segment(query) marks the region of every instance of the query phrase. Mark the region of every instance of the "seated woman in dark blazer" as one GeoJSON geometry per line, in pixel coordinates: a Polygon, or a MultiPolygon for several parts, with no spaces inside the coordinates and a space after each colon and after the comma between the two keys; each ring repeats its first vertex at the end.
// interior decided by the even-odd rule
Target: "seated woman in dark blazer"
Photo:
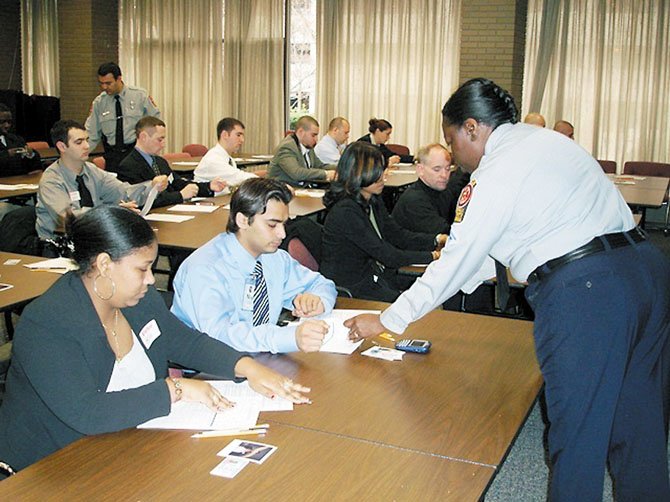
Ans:
{"type": "Polygon", "coordinates": [[[382,153],[385,160],[385,166],[389,167],[400,162],[407,163],[413,163],[415,158],[411,155],[397,155],[386,146],[392,132],[392,127],[391,123],[384,119],[379,119],[373,118],[369,120],[369,133],[356,140],[374,144],[382,153]]]}
{"type": "Polygon", "coordinates": [[[156,238],[149,224],[140,216],[127,209],[115,206],[100,206],[75,219],[71,214],[65,226],[74,244],[74,256],[80,268],[63,276],[43,295],[26,308],[17,327],[4,399],[0,408],[0,459],[14,469],[21,469],[84,436],[121,430],[170,413],[172,403],[180,400],[201,402],[216,411],[233,405],[207,382],[168,377],[168,360],[227,378],[246,377],[253,389],[265,395],[279,395],[298,403],[309,401],[302,393],[309,390],[256,362],[249,356],[186,326],[168,311],[161,297],[152,286],[154,282],[151,266],[157,255],[156,238]]]}
{"type": "Polygon", "coordinates": [[[379,196],[384,188],[384,160],[380,150],[364,142],[355,142],[346,149],[338,163],[336,179],[324,196],[324,203],[328,211],[323,230],[322,257],[320,272],[340,286],[346,287],[358,298],[393,302],[399,296],[401,287],[396,277],[396,269],[402,266],[418,263],[428,263],[437,257],[436,244],[443,245],[446,241],[446,235],[411,232],[402,228],[392,220],[379,196]]]}

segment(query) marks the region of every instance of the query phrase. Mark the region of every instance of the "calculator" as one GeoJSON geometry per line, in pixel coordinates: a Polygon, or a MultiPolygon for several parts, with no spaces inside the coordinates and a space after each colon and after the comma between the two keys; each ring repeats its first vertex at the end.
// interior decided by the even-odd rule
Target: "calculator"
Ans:
{"type": "Polygon", "coordinates": [[[426,340],[404,339],[396,342],[395,347],[396,349],[404,351],[424,354],[428,352],[431,346],[431,342],[426,340]]]}

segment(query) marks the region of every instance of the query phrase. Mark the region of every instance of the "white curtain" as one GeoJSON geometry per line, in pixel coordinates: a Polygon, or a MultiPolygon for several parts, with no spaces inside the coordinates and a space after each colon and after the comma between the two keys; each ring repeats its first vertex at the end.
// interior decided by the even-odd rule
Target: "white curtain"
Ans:
{"type": "Polygon", "coordinates": [[[200,143],[211,147],[216,141],[215,126],[221,115],[223,99],[222,56],[222,27],[223,7],[222,0],[119,0],[119,62],[125,83],[147,89],[161,110],[161,117],[167,124],[167,141],[166,152],[180,151],[185,144],[200,143]]]}
{"type": "Polygon", "coordinates": [[[21,0],[21,28],[23,91],[29,95],[37,94],[60,97],[59,74],[59,50],[57,0],[21,0]]]}
{"type": "Polygon", "coordinates": [[[336,116],[345,116],[351,123],[351,141],[367,133],[368,121],[371,117],[384,118],[393,124],[393,133],[389,142],[408,145],[414,154],[421,145],[443,140],[441,132],[441,107],[458,85],[460,22],[460,0],[322,0],[317,3],[317,117],[324,131],[330,119],[336,116]]]}
{"type": "Polygon", "coordinates": [[[224,107],[219,117],[232,116],[242,121],[246,127],[244,152],[263,153],[271,152],[282,138],[285,127],[285,105],[286,101],[284,71],[284,0],[226,0],[225,5],[224,60],[224,107]]]}
{"type": "Polygon", "coordinates": [[[575,125],[575,139],[597,158],[617,161],[619,171],[623,170],[623,162],[630,160],[670,162],[670,129],[667,124],[670,112],[670,3],[666,0],[603,1],[583,0],[529,0],[528,5],[523,112],[536,111],[544,115],[550,128],[556,120],[563,119],[575,125]]]}

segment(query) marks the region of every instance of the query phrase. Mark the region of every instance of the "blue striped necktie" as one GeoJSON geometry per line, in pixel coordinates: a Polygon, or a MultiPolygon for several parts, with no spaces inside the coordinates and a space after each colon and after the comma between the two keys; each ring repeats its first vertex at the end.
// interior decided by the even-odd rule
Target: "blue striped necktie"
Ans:
{"type": "Polygon", "coordinates": [[[257,261],[254,270],[254,282],[253,313],[252,322],[253,320],[253,326],[256,326],[269,323],[269,300],[266,282],[264,278],[261,261],[257,261]]]}

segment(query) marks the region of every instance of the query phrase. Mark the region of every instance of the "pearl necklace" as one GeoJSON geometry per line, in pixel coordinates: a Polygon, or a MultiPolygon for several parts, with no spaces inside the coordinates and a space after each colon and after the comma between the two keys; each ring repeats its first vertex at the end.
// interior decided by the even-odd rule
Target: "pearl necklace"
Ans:
{"type": "Polygon", "coordinates": [[[121,358],[120,353],[121,353],[116,330],[118,326],[118,319],[119,309],[117,308],[114,313],[114,326],[112,330],[109,330],[106,325],[102,323],[104,329],[112,334],[115,344],[116,348],[116,352],[115,354],[117,363],[121,361],[122,357],[121,358]]]}

